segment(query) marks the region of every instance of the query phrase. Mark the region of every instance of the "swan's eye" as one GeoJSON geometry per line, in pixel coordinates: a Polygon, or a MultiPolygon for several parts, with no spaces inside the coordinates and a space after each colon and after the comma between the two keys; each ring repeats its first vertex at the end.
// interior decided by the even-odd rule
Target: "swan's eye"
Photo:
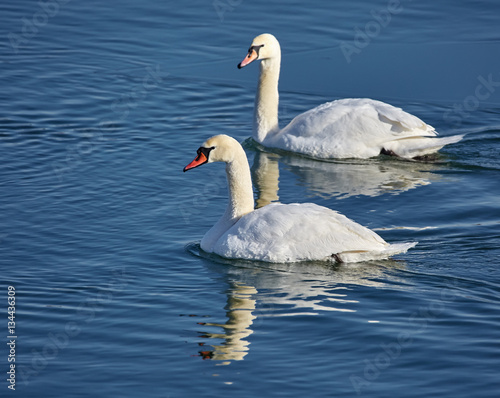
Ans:
{"type": "Polygon", "coordinates": [[[248,55],[249,56],[251,55],[253,51],[255,51],[258,57],[260,49],[265,45],[263,44],[261,45],[254,45],[249,48],[248,55]]]}
{"type": "Polygon", "coordinates": [[[204,147],[200,147],[197,151],[198,158],[202,153],[208,160],[211,150],[215,149],[215,146],[213,146],[209,148],[204,147]]]}

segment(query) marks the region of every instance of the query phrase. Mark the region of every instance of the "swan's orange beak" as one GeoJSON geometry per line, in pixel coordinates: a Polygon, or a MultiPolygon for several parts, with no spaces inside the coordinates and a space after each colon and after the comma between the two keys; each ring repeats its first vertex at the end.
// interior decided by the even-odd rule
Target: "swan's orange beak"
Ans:
{"type": "Polygon", "coordinates": [[[249,51],[247,55],[243,60],[243,61],[238,64],[238,69],[240,69],[244,67],[257,59],[258,59],[258,54],[256,50],[252,47],[249,51]]]}
{"type": "Polygon", "coordinates": [[[208,159],[203,152],[199,151],[198,156],[190,163],[188,165],[184,167],[183,171],[186,172],[186,171],[194,168],[200,166],[205,163],[208,162],[208,159]]]}

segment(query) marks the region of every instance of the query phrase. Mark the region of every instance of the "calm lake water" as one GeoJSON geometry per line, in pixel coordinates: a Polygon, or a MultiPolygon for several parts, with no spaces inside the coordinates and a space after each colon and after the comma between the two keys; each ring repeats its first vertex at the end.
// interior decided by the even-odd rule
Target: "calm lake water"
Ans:
{"type": "Polygon", "coordinates": [[[500,2],[496,1],[250,1],[235,0],[171,1],[116,1],[20,0],[0,5],[0,157],[0,238],[1,340],[0,348],[0,396],[35,397],[388,397],[497,397],[500,388],[500,2]],[[222,260],[202,254],[197,243],[224,211],[227,197],[224,167],[216,163],[185,174],[181,172],[205,138],[223,132],[243,142],[255,175],[255,196],[260,205],[273,201],[312,202],[337,210],[376,231],[390,242],[419,241],[416,247],[392,260],[335,266],[319,263],[297,264],[268,264],[222,260]],[[406,162],[383,157],[367,160],[323,162],[262,151],[249,141],[258,67],[236,70],[254,36],[264,32],[274,33],[281,42],[283,54],[280,87],[280,117],[282,127],[297,114],[326,101],[346,97],[373,97],[401,107],[433,125],[444,136],[466,132],[466,139],[445,148],[434,163],[406,162]],[[15,333],[15,391],[9,390],[9,343],[15,333]],[[9,336],[8,286],[15,288],[15,328],[9,336]]]}

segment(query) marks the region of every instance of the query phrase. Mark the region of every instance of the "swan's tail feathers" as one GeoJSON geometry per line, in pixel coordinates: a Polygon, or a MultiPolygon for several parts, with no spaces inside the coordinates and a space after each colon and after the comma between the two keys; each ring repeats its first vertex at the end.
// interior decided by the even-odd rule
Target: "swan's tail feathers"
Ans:
{"type": "Polygon", "coordinates": [[[412,248],[417,245],[418,242],[407,242],[405,243],[399,243],[391,244],[380,254],[382,254],[388,257],[383,257],[385,258],[393,256],[393,255],[405,253],[411,248],[412,248]]]}
{"type": "Polygon", "coordinates": [[[453,135],[455,136],[443,137],[412,137],[391,141],[384,144],[382,151],[382,153],[392,153],[400,157],[412,159],[432,154],[438,151],[446,145],[458,142],[465,136],[463,135],[453,135]]]}
{"type": "Polygon", "coordinates": [[[384,250],[378,251],[348,251],[332,255],[333,260],[337,262],[343,262],[347,263],[386,259],[395,255],[405,253],[411,248],[415,246],[419,242],[409,242],[403,243],[389,244],[384,250]]]}

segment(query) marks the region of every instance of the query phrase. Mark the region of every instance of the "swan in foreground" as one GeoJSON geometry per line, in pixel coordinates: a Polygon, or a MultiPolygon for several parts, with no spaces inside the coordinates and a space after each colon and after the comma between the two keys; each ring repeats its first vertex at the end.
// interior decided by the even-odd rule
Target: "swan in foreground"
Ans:
{"type": "Polygon", "coordinates": [[[381,154],[392,155],[404,158],[418,158],[434,153],[446,145],[460,141],[463,135],[438,138],[435,129],[418,118],[398,108],[379,101],[368,99],[343,99],[323,104],[295,117],[286,127],[280,129],[278,123],[278,86],[281,58],[281,52],[278,40],[272,34],[261,34],[254,39],[245,58],[237,67],[242,68],[256,60],[261,60],[259,81],[255,101],[253,131],[253,139],[264,146],[299,153],[316,158],[370,158],[381,154]]]}
{"type": "Polygon", "coordinates": [[[299,204],[286,204],[272,203],[255,211],[250,169],[245,152],[240,144],[234,139],[226,135],[217,135],[204,142],[197,152],[196,158],[184,168],[184,172],[210,162],[225,162],[229,191],[229,203],[223,216],[204,236],[201,242],[201,250],[228,258],[254,260],[280,263],[313,260],[326,260],[340,262],[353,262],[387,258],[398,253],[404,253],[417,243],[389,244],[374,232],[358,224],[335,211],[311,203],[299,204]]]}

